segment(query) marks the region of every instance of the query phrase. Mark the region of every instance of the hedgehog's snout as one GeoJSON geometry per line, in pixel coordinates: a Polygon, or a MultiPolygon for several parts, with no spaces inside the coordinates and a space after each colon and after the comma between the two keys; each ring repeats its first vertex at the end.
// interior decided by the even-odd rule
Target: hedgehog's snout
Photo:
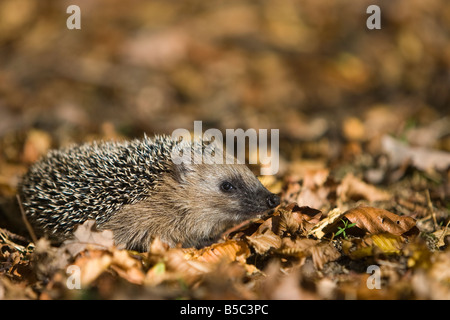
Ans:
{"type": "Polygon", "coordinates": [[[274,194],[270,194],[266,199],[266,203],[269,209],[272,209],[276,207],[280,204],[280,197],[278,195],[274,194]]]}

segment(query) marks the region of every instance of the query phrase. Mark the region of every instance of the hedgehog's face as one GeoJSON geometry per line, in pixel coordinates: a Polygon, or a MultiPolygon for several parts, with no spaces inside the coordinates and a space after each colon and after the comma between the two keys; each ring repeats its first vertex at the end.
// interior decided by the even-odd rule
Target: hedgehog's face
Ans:
{"type": "Polygon", "coordinates": [[[227,229],[238,223],[261,214],[276,207],[280,202],[279,197],[269,192],[250,171],[245,165],[215,165],[211,164],[189,165],[173,165],[172,170],[161,175],[161,179],[151,191],[148,197],[142,201],[134,204],[125,205],[113,218],[106,227],[114,230],[116,239],[120,242],[127,243],[128,247],[138,247],[145,243],[144,250],[146,249],[151,237],[157,236],[172,246],[180,243],[186,247],[201,247],[214,241],[227,229]]]}
{"type": "Polygon", "coordinates": [[[187,207],[193,208],[206,219],[217,221],[239,222],[264,213],[269,210],[274,208],[279,205],[280,201],[278,196],[268,191],[245,165],[233,164],[201,164],[197,165],[185,165],[177,166],[177,176],[180,186],[181,193],[185,194],[186,202],[187,207]]]}

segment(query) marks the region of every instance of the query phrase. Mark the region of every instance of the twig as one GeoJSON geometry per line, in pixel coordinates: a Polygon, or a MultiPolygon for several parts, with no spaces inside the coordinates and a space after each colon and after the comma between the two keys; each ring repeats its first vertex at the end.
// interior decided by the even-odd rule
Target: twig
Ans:
{"type": "Polygon", "coordinates": [[[436,217],[431,200],[430,194],[428,188],[426,191],[426,195],[427,203],[428,207],[433,218],[434,225],[436,231],[438,228],[438,226],[436,217]]]}
{"type": "Polygon", "coordinates": [[[440,243],[446,235],[447,233],[447,232],[450,222],[450,220],[449,220],[446,225],[444,230],[443,230],[442,234],[438,240],[438,243],[440,243]]]}
{"type": "Polygon", "coordinates": [[[15,249],[22,253],[24,253],[27,251],[25,247],[21,245],[17,244],[9,239],[10,232],[4,229],[0,228],[0,239],[5,243],[11,246],[15,249]]]}
{"type": "Polygon", "coordinates": [[[16,197],[21,211],[22,217],[22,218],[33,241],[36,245],[38,239],[37,238],[35,233],[31,225],[27,219],[22,204],[19,194],[17,194],[16,197]]]}

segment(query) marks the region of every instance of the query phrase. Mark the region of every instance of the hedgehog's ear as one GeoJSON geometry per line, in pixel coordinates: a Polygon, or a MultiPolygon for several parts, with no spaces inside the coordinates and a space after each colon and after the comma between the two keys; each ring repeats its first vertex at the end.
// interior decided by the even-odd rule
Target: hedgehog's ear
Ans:
{"type": "Polygon", "coordinates": [[[189,164],[183,163],[179,164],[175,164],[174,163],[172,173],[173,171],[173,177],[177,182],[181,183],[185,181],[187,176],[191,171],[192,173],[192,169],[189,164]]]}

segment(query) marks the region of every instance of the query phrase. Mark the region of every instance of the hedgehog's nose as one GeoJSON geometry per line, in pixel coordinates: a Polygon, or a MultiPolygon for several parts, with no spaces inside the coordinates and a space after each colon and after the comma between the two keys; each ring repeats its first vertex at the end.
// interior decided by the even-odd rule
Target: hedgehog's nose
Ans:
{"type": "Polygon", "coordinates": [[[275,194],[272,194],[268,196],[266,200],[267,200],[267,204],[270,209],[272,209],[276,207],[280,204],[280,198],[279,196],[275,194]]]}

